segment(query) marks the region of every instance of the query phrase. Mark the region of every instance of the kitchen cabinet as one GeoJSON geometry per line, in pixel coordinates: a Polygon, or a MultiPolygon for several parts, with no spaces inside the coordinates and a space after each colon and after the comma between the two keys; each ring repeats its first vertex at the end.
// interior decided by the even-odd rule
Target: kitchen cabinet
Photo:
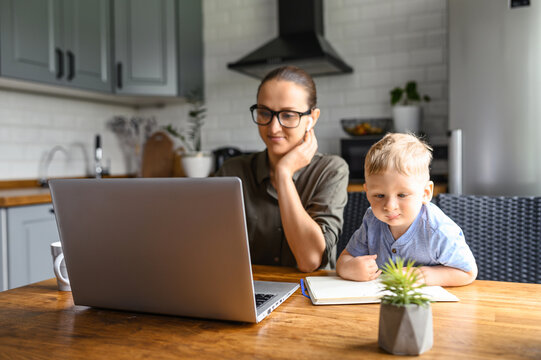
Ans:
{"type": "Polygon", "coordinates": [[[117,0],[114,4],[115,59],[116,73],[115,92],[121,94],[177,95],[177,73],[176,69],[177,53],[175,30],[175,0],[157,0],[153,1],[139,0],[117,0]]]}
{"type": "Polygon", "coordinates": [[[200,0],[115,0],[0,0],[0,83],[4,87],[89,99],[96,101],[113,102],[136,106],[182,101],[183,97],[195,90],[203,90],[202,21],[202,5],[200,0]],[[18,80],[28,80],[42,84],[33,84],[18,80]],[[123,96],[111,97],[112,92],[123,96]]]}
{"type": "Polygon", "coordinates": [[[197,0],[182,1],[168,0],[158,0],[150,2],[143,0],[116,0],[114,9],[115,49],[115,67],[116,73],[115,92],[121,94],[183,96],[194,90],[202,88],[202,27],[201,2],[197,0]]]}
{"type": "Polygon", "coordinates": [[[110,0],[0,0],[0,72],[1,76],[97,91],[112,92],[111,72],[111,41],[110,0]]]}
{"type": "Polygon", "coordinates": [[[1,220],[0,227],[2,238],[2,289],[19,287],[31,283],[54,277],[52,258],[50,248],[51,242],[60,241],[52,205],[48,204],[35,205],[12,207],[0,209],[1,220]]]}

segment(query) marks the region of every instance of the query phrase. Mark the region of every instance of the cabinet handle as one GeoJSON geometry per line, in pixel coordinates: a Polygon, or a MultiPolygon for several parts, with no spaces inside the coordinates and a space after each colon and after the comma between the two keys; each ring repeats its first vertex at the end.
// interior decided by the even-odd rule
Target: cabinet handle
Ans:
{"type": "Polygon", "coordinates": [[[56,78],[59,79],[63,77],[64,73],[63,55],[62,51],[58,48],[55,49],[56,59],[56,78]]]}
{"type": "Polygon", "coordinates": [[[50,208],[49,211],[50,213],[55,214],[54,208],[50,208]]]}
{"type": "Polygon", "coordinates": [[[74,78],[75,74],[75,60],[74,55],[71,51],[67,51],[68,65],[68,73],[67,78],[68,80],[72,80],[74,78]]]}
{"type": "Polygon", "coordinates": [[[123,85],[122,84],[122,63],[118,62],[117,65],[117,87],[120,89],[122,89],[123,85]]]}

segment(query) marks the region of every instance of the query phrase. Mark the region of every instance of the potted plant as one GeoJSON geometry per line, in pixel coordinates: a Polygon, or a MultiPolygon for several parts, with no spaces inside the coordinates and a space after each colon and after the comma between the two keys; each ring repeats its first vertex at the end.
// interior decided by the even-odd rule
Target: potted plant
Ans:
{"type": "Polygon", "coordinates": [[[378,341],[379,346],[390,353],[397,355],[418,355],[430,349],[433,343],[433,337],[432,314],[429,299],[418,291],[425,284],[418,284],[418,273],[413,261],[408,261],[404,268],[404,260],[399,258],[395,263],[392,259],[383,267],[381,279],[384,291],[384,295],[381,299],[378,341]]]}
{"type": "Polygon", "coordinates": [[[408,81],[404,88],[397,87],[390,91],[390,101],[392,106],[393,120],[395,131],[400,132],[409,132],[416,133],[420,130],[421,114],[421,109],[420,104],[423,99],[426,103],[431,100],[429,96],[425,95],[421,98],[421,97],[417,89],[417,83],[414,81],[408,81]]]}
{"type": "Polygon", "coordinates": [[[204,123],[204,119],[206,115],[206,110],[202,96],[197,92],[192,92],[187,97],[187,101],[190,105],[189,116],[188,122],[190,126],[187,131],[183,131],[176,128],[169,124],[164,129],[171,135],[181,141],[182,147],[180,151],[182,168],[186,176],[191,177],[205,177],[209,175],[212,170],[213,162],[212,153],[208,151],[202,151],[201,140],[201,130],[204,123]]]}

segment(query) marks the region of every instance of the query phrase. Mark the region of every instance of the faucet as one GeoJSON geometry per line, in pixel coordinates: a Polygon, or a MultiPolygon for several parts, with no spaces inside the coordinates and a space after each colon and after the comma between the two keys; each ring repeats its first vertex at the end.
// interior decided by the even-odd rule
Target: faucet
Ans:
{"type": "Polygon", "coordinates": [[[39,171],[41,175],[38,182],[41,187],[48,187],[48,169],[53,158],[56,152],[60,151],[65,154],[66,158],[69,159],[69,153],[64,147],[60,145],[56,145],[42,157],[43,161],[41,161],[40,171],[39,171]]]}

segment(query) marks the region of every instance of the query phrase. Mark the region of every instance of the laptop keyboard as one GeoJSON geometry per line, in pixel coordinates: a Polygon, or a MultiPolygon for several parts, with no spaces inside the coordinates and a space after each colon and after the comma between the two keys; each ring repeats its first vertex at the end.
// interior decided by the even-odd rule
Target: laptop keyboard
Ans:
{"type": "Polygon", "coordinates": [[[266,294],[256,293],[255,296],[256,303],[256,307],[260,307],[262,305],[274,296],[274,294],[266,294]]]}

